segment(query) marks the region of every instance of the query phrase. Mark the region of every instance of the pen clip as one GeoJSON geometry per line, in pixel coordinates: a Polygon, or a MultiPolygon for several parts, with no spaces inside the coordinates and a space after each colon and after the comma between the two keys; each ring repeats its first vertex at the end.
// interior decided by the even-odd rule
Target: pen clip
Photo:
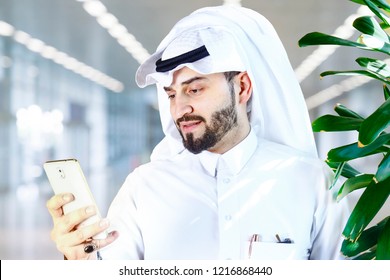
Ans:
{"type": "Polygon", "coordinates": [[[285,243],[290,244],[288,243],[293,243],[293,242],[290,238],[286,238],[283,240],[282,241],[280,237],[277,233],[275,236],[279,244],[280,243],[285,243]]]}

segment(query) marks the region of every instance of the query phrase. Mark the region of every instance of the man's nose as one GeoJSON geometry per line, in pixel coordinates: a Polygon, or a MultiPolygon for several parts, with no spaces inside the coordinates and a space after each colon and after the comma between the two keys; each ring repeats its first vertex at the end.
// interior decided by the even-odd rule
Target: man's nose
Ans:
{"type": "Polygon", "coordinates": [[[194,110],[193,107],[190,102],[190,98],[186,95],[184,94],[180,94],[182,95],[177,95],[175,98],[175,119],[183,117],[185,115],[191,114],[194,110]]]}

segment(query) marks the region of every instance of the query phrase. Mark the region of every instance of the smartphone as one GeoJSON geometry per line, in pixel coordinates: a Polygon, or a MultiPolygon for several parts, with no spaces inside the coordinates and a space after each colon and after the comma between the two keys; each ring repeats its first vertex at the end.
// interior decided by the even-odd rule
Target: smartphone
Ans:
{"type": "MultiPolygon", "coordinates": [[[[65,192],[73,194],[75,198],[73,201],[63,206],[64,215],[65,214],[83,207],[91,205],[95,205],[97,213],[86,220],[79,225],[81,227],[89,225],[98,222],[101,218],[96,202],[86,180],[80,165],[76,159],[63,159],[59,160],[55,160],[44,162],[44,169],[53,190],[55,194],[65,193],[65,192]]],[[[103,239],[107,237],[107,230],[94,236],[93,239],[103,239]]]]}

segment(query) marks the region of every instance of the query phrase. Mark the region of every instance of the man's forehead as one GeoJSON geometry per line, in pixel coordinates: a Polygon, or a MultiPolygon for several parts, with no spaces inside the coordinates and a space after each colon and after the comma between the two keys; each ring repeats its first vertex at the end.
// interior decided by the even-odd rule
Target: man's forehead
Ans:
{"type": "Polygon", "coordinates": [[[188,67],[184,67],[180,69],[173,72],[172,77],[172,82],[169,86],[165,86],[164,89],[171,88],[175,86],[183,85],[187,85],[193,82],[198,81],[207,81],[211,79],[213,75],[214,74],[202,74],[193,70],[188,67]]]}
{"type": "Polygon", "coordinates": [[[204,77],[208,76],[207,74],[203,74],[196,71],[186,66],[183,67],[173,72],[173,78],[172,82],[174,82],[176,80],[182,80],[188,78],[190,78],[196,76],[200,77],[204,77]]]}

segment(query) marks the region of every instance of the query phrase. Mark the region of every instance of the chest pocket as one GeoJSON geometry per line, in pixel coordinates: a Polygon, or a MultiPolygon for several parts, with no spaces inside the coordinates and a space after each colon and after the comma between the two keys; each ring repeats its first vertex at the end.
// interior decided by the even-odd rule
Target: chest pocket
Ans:
{"type": "Polygon", "coordinates": [[[263,260],[295,260],[299,259],[303,260],[308,259],[309,255],[309,250],[306,248],[299,248],[298,244],[292,243],[285,243],[263,242],[247,242],[247,246],[248,250],[247,257],[248,259],[263,260]]]}

